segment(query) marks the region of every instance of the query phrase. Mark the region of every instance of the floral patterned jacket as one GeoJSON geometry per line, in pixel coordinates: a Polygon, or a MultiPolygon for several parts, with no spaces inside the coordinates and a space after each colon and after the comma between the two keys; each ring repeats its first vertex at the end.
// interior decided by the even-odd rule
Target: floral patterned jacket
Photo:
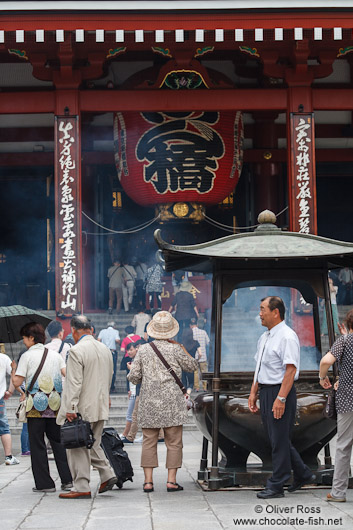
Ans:
{"type": "MultiPolygon", "coordinates": [[[[127,379],[134,384],[141,383],[138,417],[138,422],[141,428],[160,428],[181,425],[187,421],[187,410],[184,395],[174,379],[167,370],[149,344],[140,346],[127,379]]],[[[182,371],[192,372],[197,369],[197,361],[187,354],[179,344],[170,343],[166,340],[154,340],[155,345],[180,379],[182,371]]]]}

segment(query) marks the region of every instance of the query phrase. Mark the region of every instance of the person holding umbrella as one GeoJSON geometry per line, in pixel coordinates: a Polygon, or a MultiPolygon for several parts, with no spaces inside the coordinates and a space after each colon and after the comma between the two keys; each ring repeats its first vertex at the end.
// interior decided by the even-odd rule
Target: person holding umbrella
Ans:
{"type": "Polygon", "coordinates": [[[32,470],[35,482],[34,492],[55,492],[55,484],[49,473],[48,459],[44,436],[46,434],[51,444],[56,464],[61,480],[61,490],[67,490],[72,488],[72,479],[66,456],[66,451],[60,442],[60,428],[56,423],[56,417],[61,404],[62,376],[66,376],[65,363],[61,355],[57,352],[44,347],[45,335],[43,326],[33,321],[21,327],[20,333],[28,350],[22,355],[17,368],[16,361],[12,361],[12,382],[17,388],[26,380],[27,408],[27,422],[31,453],[32,470]]]}

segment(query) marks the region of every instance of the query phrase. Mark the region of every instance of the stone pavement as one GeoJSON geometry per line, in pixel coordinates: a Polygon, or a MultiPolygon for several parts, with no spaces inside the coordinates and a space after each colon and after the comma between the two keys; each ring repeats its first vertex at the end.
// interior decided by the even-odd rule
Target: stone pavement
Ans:
{"type": "MultiPolygon", "coordinates": [[[[134,483],[126,482],[122,490],[116,489],[97,496],[99,481],[98,472],[92,471],[92,500],[63,500],[58,498],[58,493],[44,494],[32,492],[33,482],[29,458],[22,457],[20,465],[10,466],[0,465],[0,530],[15,530],[36,529],[101,530],[105,528],[124,530],[213,530],[261,528],[306,530],[315,527],[322,529],[351,529],[353,525],[353,490],[348,490],[347,503],[329,504],[325,500],[328,489],[309,489],[286,494],[285,498],[262,502],[256,498],[256,492],[249,490],[204,492],[195,481],[199,465],[202,437],[199,432],[189,431],[184,433],[184,460],[182,469],[178,472],[178,481],[185,487],[184,491],[172,494],[166,492],[165,446],[159,443],[160,466],[154,473],[155,492],[147,494],[142,491],[143,474],[139,464],[141,444],[126,445],[135,472],[134,483]]],[[[59,489],[60,485],[54,462],[50,461],[53,476],[59,489]]]]}

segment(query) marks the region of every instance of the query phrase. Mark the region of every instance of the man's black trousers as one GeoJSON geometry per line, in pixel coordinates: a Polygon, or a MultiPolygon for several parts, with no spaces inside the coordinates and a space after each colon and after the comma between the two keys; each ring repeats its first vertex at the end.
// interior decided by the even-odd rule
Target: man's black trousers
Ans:
{"type": "Polygon", "coordinates": [[[281,386],[279,383],[278,385],[259,385],[260,389],[260,408],[262,420],[265,430],[270,442],[272,450],[272,468],[273,472],[272,476],[268,479],[266,487],[277,492],[282,492],[284,484],[289,482],[291,475],[291,469],[293,469],[294,481],[299,481],[304,480],[311,475],[310,469],[305,465],[296,449],[291,445],[291,432],[294,424],[297,404],[295,387],[293,386],[288,395],[285,406],[285,411],[281,419],[275,419],[273,415],[272,408],[281,386]]]}
{"type": "Polygon", "coordinates": [[[60,426],[56,424],[56,418],[27,418],[30,445],[32,469],[35,483],[37,489],[46,489],[55,487],[55,484],[50,475],[47,453],[47,449],[44,438],[44,433],[50,441],[59,475],[63,484],[71,483],[72,479],[71,474],[67,461],[66,450],[60,442],[60,426]]]}

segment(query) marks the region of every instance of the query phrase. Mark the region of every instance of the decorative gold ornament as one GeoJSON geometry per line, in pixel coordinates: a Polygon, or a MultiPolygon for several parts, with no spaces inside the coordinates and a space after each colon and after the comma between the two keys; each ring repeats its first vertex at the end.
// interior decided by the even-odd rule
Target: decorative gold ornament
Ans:
{"type": "Polygon", "coordinates": [[[205,209],[202,204],[194,203],[189,203],[179,202],[177,203],[172,203],[160,204],[157,206],[156,213],[159,217],[161,222],[172,220],[191,220],[195,222],[203,221],[205,213],[205,209]]]}
{"type": "Polygon", "coordinates": [[[271,159],[273,155],[272,154],[271,152],[265,152],[263,155],[264,159],[269,160],[271,159]]]}
{"type": "Polygon", "coordinates": [[[189,205],[188,207],[187,203],[175,203],[173,207],[173,213],[174,213],[176,217],[181,218],[185,217],[188,215],[189,211],[189,205]]]}

